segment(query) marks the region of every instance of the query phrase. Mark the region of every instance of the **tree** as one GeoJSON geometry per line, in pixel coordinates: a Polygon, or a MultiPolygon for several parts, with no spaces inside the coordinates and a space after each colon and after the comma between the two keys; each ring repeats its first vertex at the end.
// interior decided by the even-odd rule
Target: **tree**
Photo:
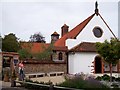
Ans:
{"type": "Polygon", "coordinates": [[[20,59],[31,58],[32,58],[32,54],[26,49],[21,49],[17,52],[19,53],[20,59]]]}
{"type": "Polygon", "coordinates": [[[42,48],[44,48],[44,51],[42,52],[37,53],[36,56],[37,59],[43,60],[46,59],[44,60],[50,59],[53,51],[53,44],[51,43],[47,48],[43,46],[42,48]]]}
{"type": "Polygon", "coordinates": [[[120,58],[120,53],[119,55],[120,51],[120,41],[119,41],[116,39],[113,38],[109,41],[106,40],[102,43],[98,42],[97,44],[96,42],[96,47],[97,51],[104,59],[109,65],[110,71],[110,78],[111,76],[110,81],[111,83],[112,79],[112,65],[115,64],[115,66],[118,62],[120,58]]]}
{"type": "Polygon", "coordinates": [[[11,52],[17,52],[19,50],[20,46],[18,40],[18,38],[14,35],[16,34],[11,33],[7,35],[6,34],[2,41],[2,51],[11,52]]]}
{"type": "Polygon", "coordinates": [[[30,41],[32,42],[36,42],[45,43],[46,41],[45,42],[45,37],[43,37],[43,36],[40,32],[38,33],[37,33],[33,35],[30,36],[30,41]]]}
{"type": "Polygon", "coordinates": [[[20,59],[31,58],[33,57],[32,52],[31,54],[32,45],[33,47],[32,43],[28,43],[20,42],[20,46],[21,46],[20,50],[18,51],[20,58],[20,59]]]}

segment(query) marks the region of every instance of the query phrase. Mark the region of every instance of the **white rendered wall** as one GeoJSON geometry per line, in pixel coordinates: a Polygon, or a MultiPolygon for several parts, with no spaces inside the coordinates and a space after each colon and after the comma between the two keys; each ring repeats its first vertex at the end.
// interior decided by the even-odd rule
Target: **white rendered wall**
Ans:
{"type": "Polygon", "coordinates": [[[68,72],[69,74],[73,74],[74,72],[74,64],[75,60],[74,59],[74,54],[72,53],[73,54],[69,54],[68,57],[68,72]]]}
{"type": "Polygon", "coordinates": [[[91,69],[92,69],[94,68],[90,66],[94,64],[91,63],[93,62],[95,57],[97,54],[95,53],[91,53],[87,52],[89,53],[82,52],[78,53],[80,52],[73,54],[69,54],[68,59],[69,57],[68,61],[69,59],[68,64],[69,62],[69,74],[74,74],[84,72],[82,73],[89,74],[87,73],[91,74],[91,69]]]}
{"type": "Polygon", "coordinates": [[[69,49],[77,45],[82,42],[102,42],[107,39],[108,40],[110,40],[111,36],[112,38],[113,36],[107,27],[103,22],[99,16],[94,16],[92,19],[80,33],[77,37],[76,39],[70,39],[66,40],[66,46],[68,46],[68,50],[69,49]],[[102,27],[100,28],[103,30],[103,34],[101,38],[96,38],[93,33],[93,28],[96,26],[102,27]]]}

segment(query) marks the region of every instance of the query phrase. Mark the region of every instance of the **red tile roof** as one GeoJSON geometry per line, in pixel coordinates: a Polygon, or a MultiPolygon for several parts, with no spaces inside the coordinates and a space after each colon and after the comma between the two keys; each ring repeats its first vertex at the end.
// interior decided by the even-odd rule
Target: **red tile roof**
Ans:
{"type": "Polygon", "coordinates": [[[68,39],[75,39],[78,35],[89,22],[93,17],[95,14],[93,14],[85,20],[74,28],[69,32],[62,37],[58,40],[56,41],[54,45],[57,46],[65,46],[65,41],[68,39]]]}
{"type": "Polygon", "coordinates": [[[15,56],[19,57],[19,53],[15,52],[0,52],[0,55],[5,56],[11,56],[11,57],[15,56]]]}
{"type": "Polygon", "coordinates": [[[54,46],[53,50],[62,51],[68,51],[68,47],[66,46],[61,47],[55,46],[54,46]]]}
{"type": "Polygon", "coordinates": [[[85,42],[83,42],[78,45],[69,50],[69,52],[96,52],[96,50],[95,43],[85,42]]]}
{"type": "Polygon", "coordinates": [[[0,52],[0,54],[10,54],[15,55],[19,55],[19,53],[15,52],[0,52]]]}
{"type": "Polygon", "coordinates": [[[22,42],[21,44],[22,48],[25,48],[30,50],[30,52],[35,53],[42,52],[47,48],[48,48],[50,44],[49,43],[45,43],[31,42],[22,42]]]}

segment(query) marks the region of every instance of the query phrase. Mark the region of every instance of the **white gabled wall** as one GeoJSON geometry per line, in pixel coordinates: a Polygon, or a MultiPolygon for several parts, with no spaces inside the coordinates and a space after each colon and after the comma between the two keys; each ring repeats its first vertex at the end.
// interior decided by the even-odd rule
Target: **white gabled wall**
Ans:
{"type": "Polygon", "coordinates": [[[70,49],[75,46],[82,42],[102,42],[107,39],[107,40],[111,40],[109,39],[114,36],[112,34],[107,27],[103,22],[101,18],[98,16],[94,16],[91,20],[80,33],[77,37],[76,39],[67,39],[66,42],[66,47],[67,45],[69,50],[70,49]],[[100,28],[103,30],[103,34],[101,38],[96,38],[93,33],[93,28],[96,26],[102,27],[100,28]]]}
{"type": "MultiPolygon", "coordinates": [[[[100,42],[104,42],[107,38],[107,40],[111,40],[109,39],[114,36],[112,34],[110,31],[107,26],[106,26],[102,20],[99,16],[94,16],[91,20],[79,34],[76,39],[67,39],[66,42],[66,47],[67,45],[69,50],[70,49],[74,47],[82,42],[93,42],[91,43],[95,42],[93,43],[100,42]],[[98,26],[103,30],[103,34],[102,37],[98,38],[94,36],[93,32],[93,28],[95,27],[98,26]]],[[[72,54],[69,53],[68,61],[69,63],[69,72],[70,74],[74,74],[83,72],[84,73],[88,73],[90,74],[91,73],[91,69],[94,67],[89,67],[92,65],[92,61],[94,61],[94,59],[97,54],[98,53],[86,52],[74,52],[76,53],[72,54]]]]}
{"type": "Polygon", "coordinates": [[[74,54],[69,54],[68,59],[69,57],[69,62],[68,60],[69,64],[69,74],[74,74],[83,72],[83,73],[87,74],[91,74],[91,69],[92,69],[94,68],[90,66],[93,65],[92,61],[93,63],[95,56],[98,54],[96,53],[95,53],[91,52],[93,53],[89,52],[85,53],[86,52],[77,52],[74,54]]]}
{"type": "Polygon", "coordinates": [[[69,74],[73,74],[74,72],[74,61],[75,63],[74,58],[74,53],[70,53],[68,56],[68,72],[69,74]]]}

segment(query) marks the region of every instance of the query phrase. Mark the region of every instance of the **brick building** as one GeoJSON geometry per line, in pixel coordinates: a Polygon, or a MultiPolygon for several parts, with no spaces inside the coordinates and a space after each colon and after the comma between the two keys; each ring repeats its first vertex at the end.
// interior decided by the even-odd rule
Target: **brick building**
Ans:
{"type": "MultiPolygon", "coordinates": [[[[68,73],[67,66],[68,66],[67,63],[68,57],[67,53],[68,55],[68,50],[67,46],[57,46],[53,45],[59,40],[59,36],[60,36],[56,31],[52,34],[51,35],[51,43],[47,43],[31,42],[21,42],[22,49],[23,48],[29,49],[29,51],[33,54],[35,54],[43,52],[52,45],[52,52],[50,57],[44,60],[35,60],[37,59],[33,57],[32,59],[28,58],[30,59],[24,59],[25,68],[25,72],[28,73],[40,73],[47,72],[45,73],[52,72],[61,72],[68,73]]],[[[68,28],[69,28],[65,23],[61,28],[61,33],[62,31],[61,35],[63,38],[63,34],[64,35],[68,32],[68,28]]]]}

